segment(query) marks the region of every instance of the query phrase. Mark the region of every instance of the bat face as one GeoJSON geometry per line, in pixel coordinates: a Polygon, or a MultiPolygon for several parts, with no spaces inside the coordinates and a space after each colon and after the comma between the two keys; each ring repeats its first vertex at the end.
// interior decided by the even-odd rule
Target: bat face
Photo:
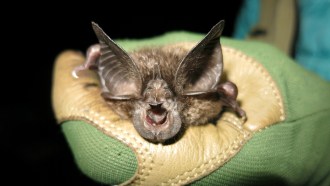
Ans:
{"type": "Polygon", "coordinates": [[[134,55],[133,58],[112,40],[105,33],[97,24],[93,23],[92,25],[100,44],[91,46],[87,53],[87,59],[84,65],[76,67],[72,73],[75,78],[80,70],[95,69],[99,75],[102,91],[101,95],[112,107],[120,116],[124,116],[131,119],[135,128],[140,135],[147,140],[153,142],[164,142],[176,136],[184,127],[193,124],[205,124],[208,120],[213,119],[220,114],[222,106],[226,106],[237,112],[240,116],[245,117],[245,113],[239,106],[236,100],[237,92],[237,88],[235,84],[230,82],[220,83],[220,77],[222,73],[223,66],[221,45],[219,40],[224,26],[224,21],[219,21],[210,31],[198,44],[187,53],[182,54],[182,56],[173,57],[177,52],[167,53],[155,52],[156,49],[148,52],[141,52],[139,60],[134,55]],[[149,76],[152,70],[152,77],[149,76]],[[198,99],[203,96],[204,99],[198,99]],[[205,99],[207,96],[209,100],[205,99]]]}
{"type": "Polygon", "coordinates": [[[143,92],[142,99],[137,101],[133,109],[133,122],[134,126],[141,136],[151,141],[158,142],[162,142],[175,136],[179,132],[182,123],[179,115],[177,103],[168,85],[164,80],[157,78],[149,81],[144,91],[143,92]]]}

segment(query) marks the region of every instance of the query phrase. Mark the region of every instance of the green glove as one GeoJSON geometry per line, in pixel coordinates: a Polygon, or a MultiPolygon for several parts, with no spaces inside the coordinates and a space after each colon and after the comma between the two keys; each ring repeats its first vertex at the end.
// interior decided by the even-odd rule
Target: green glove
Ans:
{"type": "MultiPolygon", "coordinates": [[[[237,84],[239,91],[238,100],[242,102],[242,107],[247,113],[248,119],[245,124],[230,113],[225,113],[216,124],[209,124],[189,128],[178,142],[170,145],[152,144],[144,140],[138,135],[129,121],[123,120],[113,113],[99,95],[98,81],[94,72],[86,72],[84,77],[74,80],[70,74],[73,68],[84,61],[83,55],[73,52],[65,52],[58,57],[54,71],[53,104],[56,116],[70,145],[77,164],[83,173],[95,180],[104,184],[167,185],[171,184],[220,185],[266,185],[272,183],[278,185],[284,184],[295,185],[330,185],[330,85],[316,76],[303,69],[286,56],[271,46],[260,43],[234,40],[222,38],[221,42],[223,47],[225,73],[229,79],[237,84]]],[[[174,46],[178,43],[199,41],[203,35],[183,32],[173,32],[159,37],[141,40],[123,40],[116,42],[129,52],[144,46],[161,45],[169,45],[174,46]]]]}

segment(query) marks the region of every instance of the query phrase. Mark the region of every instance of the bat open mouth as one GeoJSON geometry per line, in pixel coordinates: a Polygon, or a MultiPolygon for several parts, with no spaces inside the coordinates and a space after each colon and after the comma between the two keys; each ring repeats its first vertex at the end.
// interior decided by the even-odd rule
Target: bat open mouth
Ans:
{"type": "Polygon", "coordinates": [[[146,112],[146,120],[149,125],[151,125],[155,127],[163,125],[167,120],[167,113],[168,113],[166,109],[164,108],[162,108],[162,104],[150,104],[150,110],[149,108],[146,112]]]}
{"type": "Polygon", "coordinates": [[[176,103],[172,103],[165,102],[159,103],[147,103],[140,101],[140,109],[141,105],[145,108],[141,110],[136,109],[133,115],[133,124],[135,128],[141,136],[149,141],[154,142],[163,142],[175,136],[180,130],[182,125],[180,117],[178,113],[176,103]]]}

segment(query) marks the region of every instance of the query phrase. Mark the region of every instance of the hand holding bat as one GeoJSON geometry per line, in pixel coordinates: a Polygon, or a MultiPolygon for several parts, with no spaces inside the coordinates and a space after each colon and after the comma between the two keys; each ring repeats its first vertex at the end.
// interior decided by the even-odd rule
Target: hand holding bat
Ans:
{"type": "Polygon", "coordinates": [[[155,142],[163,142],[176,136],[185,126],[203,124],[218,117],[223,107],[227,107],[233,110],[241,117],[246,118],[246,113],[240,108],[236,99],[238,92],[236,85],[231,82],[220,83],[220,79],[223,69],[222,52],[220,42],[220,38],[224,25],[224,21],[219,21],[209,32],[195,47],[188,52],[180,48],[170,50],[165,47],[145,48],[128,54],[109,37],[105,33],[97,24],[92,23],[93,28],[100,43],[90,47],[87,52],[87,59],[84,65],[76,67],[72,73],[74,77],[78,77],[79,71],[83,70],[94,69],[98,74],[100,79],[102,91],[102,96],[116,113],[122,117],[131,119],[135,128],[141,136],[150,141],[155,142]]]}

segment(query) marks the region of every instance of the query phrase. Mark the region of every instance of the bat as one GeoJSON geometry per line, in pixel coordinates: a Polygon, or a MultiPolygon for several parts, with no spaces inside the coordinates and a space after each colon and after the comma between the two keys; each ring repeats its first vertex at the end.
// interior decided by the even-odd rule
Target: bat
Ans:
{"type": "Polygon", "coordinates": [[[101,90],[101,95],[104,99],[117,114],[125,119],[131,119],[135,128],[140,135],[147,140],[154,143],[163,143],[175,137],[188,126],[193,125],[205,124],[210,121],[219,117],[221,112],[224,107],[231,109],[240,117],[246,118],[246,113],[239,105],[236,99],[238,92],[237,86],[232,82],[228,81],[224,82],[220,82],[220,78],[223,70],[223,61],[220,37],[224,27],[224,21],[222,20],[216,24],[198,44],[189,51],[178,48],[174,48],[170,49],[165,47],[144,48],[130,53],[128,53],[112,40],[96,23],[92,22],[93,29],[100,43],[90,46],[88,50],[85,63],[77,67],[73,70],[72,75],[77,78],[79,71],[86,70],[95,70],[99,75],[101,90]]]}

